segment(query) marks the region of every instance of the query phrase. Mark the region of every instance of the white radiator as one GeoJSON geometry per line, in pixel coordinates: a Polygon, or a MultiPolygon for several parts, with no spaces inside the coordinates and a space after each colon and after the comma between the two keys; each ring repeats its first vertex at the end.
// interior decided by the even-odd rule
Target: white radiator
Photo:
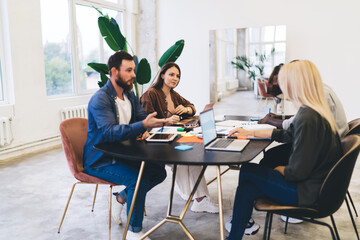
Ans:
{"type": "Polygon", "coordinates": [[[227,81],[226,84],[226,89],[229,90],[237,89],[238,87],[238,80],[230,80],[232,81],[227,81]]]}
{"type": "Polygon", "coordinates": [[[76,118],[74,117],[84,118],[88,118],[88,114],[87,105],[79,105],[77,106],[67,107],[62,109],[61,112],[61,119],[62,121],[70,118],[76,118]]]}
{"type": "Polygon", "coordinates": [[[0,147],[2,147],[10,144],[12,140],[11,127],[11,118],[7,117],[0,117],[0,147]]]}

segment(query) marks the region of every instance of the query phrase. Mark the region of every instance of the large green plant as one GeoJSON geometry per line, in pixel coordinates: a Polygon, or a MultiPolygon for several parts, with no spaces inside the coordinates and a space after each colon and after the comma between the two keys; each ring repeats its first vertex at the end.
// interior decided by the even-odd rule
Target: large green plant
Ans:
{"type": "MultiPolygon", "coordinates": [[[[151,70],[150,65],[147,59],[143,57],[139,62],[137,57],[134,53],[131,47],[121,32],[119,27],[115,19],[103,14],[102,12],[95,8],[101,15],[98,19],[98,26],[101,34],[108,45],[114,52],[122,50],[127,51],[128,46],[131,50],[134,57],[136,69],[135,67],[136,78],[134,82],[135,92],[138,98],[140,97],[139,92],[138,85],[143,85],[149,82],[151,78],[151,70]]],[[[161,57],[158,63],[160,69],[166,62],[175,62],[179,56],[180,56],[184,46],[184,40],[179,40],[164,53],[161,57]]],[[[99,88],[100,87],[104,86],[108,80],[108,73],[109,73],[107,64],[101,63],[96,63],[92,62],[87,64],[89,66],[100,74],[100,81],[98,81],[99,88]]],[[[159,70],[153,80],[154,81],[159,72],[159,70]]]]}

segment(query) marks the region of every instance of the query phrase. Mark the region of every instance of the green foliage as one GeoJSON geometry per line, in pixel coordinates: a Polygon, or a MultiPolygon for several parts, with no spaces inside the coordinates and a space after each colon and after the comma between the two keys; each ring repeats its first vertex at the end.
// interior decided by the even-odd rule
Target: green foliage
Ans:
{"type": "Polygon", "coordinates": [[[49,60],[45,59],[45,72],[47,91],[47,95],[64,94],[73,92],[72,85],[71,69],[71,65],[63,59],[59,57],[55,57],[49,60]]]}
{"type": "Polygon", "coordinates": [[[88,66],[95,70],[96,71],[100,74],[100,81],[98,81],[98,86],[101,87],[105,85],[108,79],[108,68],[107,64],[99,63],[88,63],[88,66]]]}
{"type": "MultiPolygon", "coordinates": [[[[256,59],[257,59],[256,63],[252,63],[246,56],[237,56],[235,57],[236,61],[231,61],[232,65],[236,68],[244,71],[248,74],[248,78],[252,80],[253,82],[259,74],[262,78],[264,75],[264,63],[268,57],[264,54],[260,54],[257,52],[255,52],[256,59]]],[[[271,51],[271,55],[275,54],[275,49],[274,47],[271,51]]]]}
{"type": "Polygon", "coordinates": [[[150,66],[147,60],[148,59],[143,58],[139,63],[137,68],[136,71],[136,79],[137,83],[141,85],[145,84],[149,82],[151,78],[151,71],[150,66]]]}
{"type": "Polygon", "coordinates": [[[177,59],[181,54],[184,47],[184,40],[179,40],[164,53],[160,59],[158,63],[158,64],[160,68],[165,64],[169,62],[175,62],[177,59]]]}
{"type": "MultiPolygon", "coordinates": [[[[116,52],[120,50],[127,51],[127,46],[131,48],[129,44],[126,39],[121,32],[116,20],[112,18],[110,20],[108,15],[104,15],[101,11],[94,7],[101,15],[98,19],[98,26],[101,34],[108,45],[112,50],[116,52]]],[[[149,82],[151,78],[151,70],[149,62],[143,57],[139,63],[138,58],[133,52],[136,69],[135,68],[135,72],[137,76],[134,82],[135,92],[138,98],[140,97],[138,90],[138,84],[142,85],[149,82]]],[[[165,63],[170,62],[175,62],[180,55],[183,49],[184,45],[184,40],[179,40],[165,52],[159,61],[159,66],[162,67],[165,63]]],[[[87,65],[96,71],[100,74],[101,81],[98,82],[99,87],[104,86],[108,80],[108,69],[106,64],[96,63],[92,62],[87,65]]]]}
{"type": "Polygon", "coordinates": [[[115,19],[112,18],[111,20],[106,17],[102,16],[98,18],[98,24],[101,34],[106,42],[110,48],[114,51],[124,50],[125,49],[126,41],[125,37],[121,34],[118,24],[117,24],[115,19]]]}
{"type": "Polygon", "coordinates": [[[48,43],[44,46],[45,66],[45,74],[47,90],[47,95],[65,94],[73,92],[72,84],[72,80],[70,55],[66,52],[61,44],[53,43],[48,43]]]}

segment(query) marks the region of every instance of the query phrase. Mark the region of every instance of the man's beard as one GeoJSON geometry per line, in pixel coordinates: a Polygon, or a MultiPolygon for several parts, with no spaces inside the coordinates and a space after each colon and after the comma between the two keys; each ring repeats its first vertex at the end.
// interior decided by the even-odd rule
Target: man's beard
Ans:
{"type": "Polygon", "coordinates": [[[133,84],[128,85],[119,75],[116,80],[115,79],[117,85],[122,88],[126,91],[128,91],[132,90],[133,86],[133,84]]]}

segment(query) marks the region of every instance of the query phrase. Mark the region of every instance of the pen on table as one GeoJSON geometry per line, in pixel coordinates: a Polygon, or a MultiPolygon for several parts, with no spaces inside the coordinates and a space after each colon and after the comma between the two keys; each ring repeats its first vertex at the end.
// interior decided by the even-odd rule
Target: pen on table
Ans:
{"type": "Polygon", "coordinates": [[[271,108],[269,108],[269,112],[268,116],[270,117],[271,112],[271,108]]]}
{"type": "MultiPolygon", "coordinates": [[[[164,127],[165,123],[164,122],[160,132],[163,132],[164,127]]],[[[166,109],[164,113],[165,115],[165,121],[167,116],[167,111],[166,109]]]]}

